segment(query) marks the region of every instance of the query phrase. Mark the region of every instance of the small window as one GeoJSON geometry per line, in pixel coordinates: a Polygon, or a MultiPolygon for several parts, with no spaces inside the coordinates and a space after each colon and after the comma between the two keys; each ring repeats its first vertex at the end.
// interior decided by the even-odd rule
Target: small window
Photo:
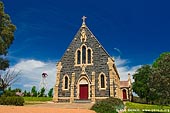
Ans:
{"type": "Polygon", "coordinates": [[[105,79],[103,73],[101,76],[101,88],[105,88],[105,79]]]}
{"type": "Polygon", "coordinates": [[[84,45],[82,48],[82,63],[85,64],[86,64],[86,47],[84,45]]]}
{"type": "Polygon", "coordinates": [[[91,51],[92,50],[88,49],[88,64],[92,63],[91,62],[91,51]]]}
{"type": "Polygon", "coordinates": [[[77,64],[80,64],[81,54],[80,50],[78,50],[77,53],[77,64]]]}
{"type": "Polygon", "coordinates": [[[65,87],[63,88],[68,89],[68,78],[69,77],[65,76],[65,87]]]}

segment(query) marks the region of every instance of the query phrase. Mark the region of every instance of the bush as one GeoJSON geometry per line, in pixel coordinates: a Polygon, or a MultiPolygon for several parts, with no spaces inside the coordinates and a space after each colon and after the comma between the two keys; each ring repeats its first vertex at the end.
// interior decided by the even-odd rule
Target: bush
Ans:
{"type": "Polygon", "coordinates": [[[0,96],[0,105],[10,105],[23,106],[24,104],[24,98],[23,97],[19,97],[15,96],[11,97],[2,96],[1,98],[0,96]]]}
{"type": "Polygon", "coordinates": [[[145,99],[141,99],[140,97],[133,96],[132,102],[144,104],[148,104],[147,103],[145,99]]]}
{"type": "Polygon", "coordinates": [[[8,97],[9,96],[16,96],[16,92],[12,90],[5,90],[2,96],[8,97]]]}
{"type": "Polygon", "coordinates": [[[97,112],[98,113],[117,113],[116,109],[117,110],[125,109],[124,108],[124,106],[123,101],[117,98],[113,98],[111,97],[97,102],[92,106],[91,110],[93,110],[97,112]]]}

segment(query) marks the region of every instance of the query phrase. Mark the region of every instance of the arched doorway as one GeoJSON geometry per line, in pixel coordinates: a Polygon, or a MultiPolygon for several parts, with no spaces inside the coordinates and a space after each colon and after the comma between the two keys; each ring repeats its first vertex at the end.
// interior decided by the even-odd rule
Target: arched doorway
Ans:
{"type": "Polygon", "coordinates": [[[127,100],[127,94],[125,89],[123,89],[122,93],[123,91],[123,100],[127,100]]]}
{"type": "Polygon", "coordinates": [[[79,96],[80,100],[87,100],[88,98],[88,81],[84,78],[82,78],[79,83],[79,96]]]}

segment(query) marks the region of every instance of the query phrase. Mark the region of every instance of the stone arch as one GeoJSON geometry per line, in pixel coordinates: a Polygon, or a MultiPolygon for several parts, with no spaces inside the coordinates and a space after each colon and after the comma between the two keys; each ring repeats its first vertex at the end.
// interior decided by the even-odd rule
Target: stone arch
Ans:
{"type": "Polygon", "coordinates": [[[106,73],[101,72],[99,75],[98,79],[98,83],[99,85],[98,86],[99,90],[106,90],[107,86],[107,78],[105,74],[106,73]],[[104,87],[101,86],[101,81],[102,83],[101,79],[101,76],[105,77],[104,78],[104,82],[103,80],[104,84],[104,87]]]}
{"type": "Polygon", "coordinates": [[[74,54],[75,54],[74,58],[75,66],[89,65],[93,65],[93,53],[92,48],[86,46],[88,45],[85,44],[83,44],[78,48],[77,49],[74,54]],[[90,57],[92,58],[89,58],[90,57]]]}
{"type": "Polygon", "coordinates": [[[76,92],[77,96],[77,99],[80,99],[80,85],[87,85],[88,89],[88,99],[90,99],[91,83],[91,82],[87,75],[84,75],[80,76],[80,77],[77,82],[77,94],[76,92]]]}
{"type": "Polygon", "coordinates": [[[69,76],[66,74],[63,76],[62,83],[62,90],[68,90],[69,90],[70,82],[69,76]],[[66,83],[65,79],[67,78],[67,86],[64,85],[66,85],[65,81],[66,83]],[[66,89],[66,88],[67,88],[68,89],[66,89]]]}
{"type": "Polygon", "coordinates": [[[128,100],[128,89],[126,88],[124,88],[120,91],[122,91],[122,99],[124,100],[128,100]]]}

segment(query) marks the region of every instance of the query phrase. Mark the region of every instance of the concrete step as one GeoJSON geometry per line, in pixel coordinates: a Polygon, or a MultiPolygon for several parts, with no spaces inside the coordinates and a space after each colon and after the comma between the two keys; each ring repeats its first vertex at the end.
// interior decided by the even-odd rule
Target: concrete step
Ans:
{"type": "Polygon", "coordinates": [[[74,100],[75,103],[91,103],[91,100],[74,100]]]}

